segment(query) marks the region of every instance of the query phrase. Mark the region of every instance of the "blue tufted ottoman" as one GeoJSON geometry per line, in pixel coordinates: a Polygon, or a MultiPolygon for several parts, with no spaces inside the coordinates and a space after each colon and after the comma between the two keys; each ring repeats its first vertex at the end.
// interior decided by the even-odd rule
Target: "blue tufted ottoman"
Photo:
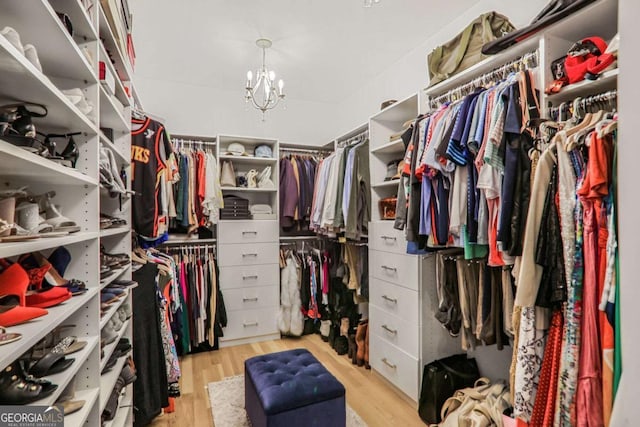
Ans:
{"type": "Polygon", "coordinates": [[[253,357],[245,361],[245,408],[253,427],[288,427],[296,425],[308,427],[323,426],[344,427],[346,423],[345,388],[310,352],[304,349],[296,349],[253,357]]]}

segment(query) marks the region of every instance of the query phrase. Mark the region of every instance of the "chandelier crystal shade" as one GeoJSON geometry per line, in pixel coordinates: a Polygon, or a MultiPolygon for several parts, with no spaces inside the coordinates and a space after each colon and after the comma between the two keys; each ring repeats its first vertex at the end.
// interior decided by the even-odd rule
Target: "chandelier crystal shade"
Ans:
{"type": "Polygon", "coordinates": [[[257,39],[256,44],[262,51],[262,64],[255,74],[255,79],[252,71],[247,72],[246,90],[245,99],[247,103],[251,102],[254,107],[263,112],[263,119],[265,112],[276,107],[280,101],[284,99],[285,95],[283,91],[284,86],[284,82],[281,78],[276,85],[276,73],[272,70],[268,70],[266,66],[266,50],[272,46],[271,40],[265,39],[257,39]]]}

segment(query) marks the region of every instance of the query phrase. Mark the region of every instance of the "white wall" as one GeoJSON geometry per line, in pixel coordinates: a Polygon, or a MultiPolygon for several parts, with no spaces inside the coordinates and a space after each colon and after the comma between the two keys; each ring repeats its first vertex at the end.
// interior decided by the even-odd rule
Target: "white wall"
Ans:
{"type": "Polygon", "coordinates": [[[285,141],[294,143],[318,145],[333,137],[335,129],[326,121],[326,117],[335,114],[335,106],[329,104],[287,99],[275,109],[267,113],[265,122],[261,120],[261,112],[246,103],[236,90],[222,91],[200,86],[136,77],[135,83],[142,100],[145,110],[154,115],[163,118],[170,133],[204,136],[214,136],[219,133],[260,137],[273,137],[285,141]]]}
{"type": "MultiPolygon", "coordinates": [[[[335,135],[343,134],[367,121],[369,117],[379,110],[381,102],[388,99],[394,99],[401,100],[412,94],[417,92],[428,85],[428,74],[426,64],[426,56],[433,48],[450,40],[480,14],[491,11],[495,11],[504,15],[518,28],[528,25],[533,17],[547,4],[549,0],[510,1],[500,0],[480,0],[476,5],[445,26],[437,33],[425,41],[387,69],[381,71],[379,75],[356,90],[340,103],[339,108],[340,113],[335,131],[335,135]]],[[[402,30],[399,22],[398,30],[402,30]]],[[[442,1],[437,3],[442,6],[442,1]]]]}
{"type": "Polygon", "coordinates": [[[638,198],[638,159],[640,159],[640,146],[637,142],[637,118],[640,114],[640,108],[637,101],[640,96],[640,86],[637,82],[637,71],[640,66],[640,59],[634,54],[637,50],[637,41],[639,37],[638,20],[640,13],[640,3],[636,0],[619,0],[619,29],[621,41],[619,67],[621,71],[618,79],[620,119],[618,151],[618,232],[620,260],[620,298],[621,320],[622,353],[623,374],[614,406],[614,412],[610,425],[614,427],[639,425],[637,409],[640,392],[640,343],[638,329],[640,322],[640,311],[637,306],[640,299],[640,287],[638,283],[638,260],[640,260],[640,222],[637,217],[640,210],[640,198],[638,198]]]}

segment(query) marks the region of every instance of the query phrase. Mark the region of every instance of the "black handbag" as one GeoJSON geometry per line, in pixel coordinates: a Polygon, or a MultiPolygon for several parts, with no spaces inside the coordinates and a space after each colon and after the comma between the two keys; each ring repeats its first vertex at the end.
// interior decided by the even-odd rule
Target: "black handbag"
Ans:
{"type": "Polygon", "coordinates": [[[467,354],[459,354],[431,362],[424,367],[420,397],[418,410],[420,418],[427,424],[438,424],[441,420],[440,413],[444,402],[450,397],[452,397],[456,390],[473,386],[476,380],[480,377],[477,365],[475,359],[471,358],[467,358],[467,354]]]}

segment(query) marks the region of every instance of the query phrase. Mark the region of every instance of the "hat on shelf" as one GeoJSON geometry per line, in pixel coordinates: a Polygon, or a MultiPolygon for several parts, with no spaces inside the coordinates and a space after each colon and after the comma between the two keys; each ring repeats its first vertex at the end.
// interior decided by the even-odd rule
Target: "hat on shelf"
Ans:
{"type": "Polygon", "coordinates": [[[227,155],[231,155],[248,156],[248,154],[245,149],[244,145],[241,144],[241,143],[236,142],[229,144],[229,145],[225,154],[227,155]]]}
{"type": "Polygon", "coordinates": [[[253,154],[257,157],[266,158],[272,158],[273,156],[272,150],[271,147],[265,144],[261,144],[263,145],[258,145],[255,149],[255,154],[253,154]]]}
{"type": "Polygon", "coordinates": [[[392,100],[387,100],[381,103],[381,110],[383,110],[391,105],[392,105],[398,101],[394,99],[390,99],[392,100]]]}

